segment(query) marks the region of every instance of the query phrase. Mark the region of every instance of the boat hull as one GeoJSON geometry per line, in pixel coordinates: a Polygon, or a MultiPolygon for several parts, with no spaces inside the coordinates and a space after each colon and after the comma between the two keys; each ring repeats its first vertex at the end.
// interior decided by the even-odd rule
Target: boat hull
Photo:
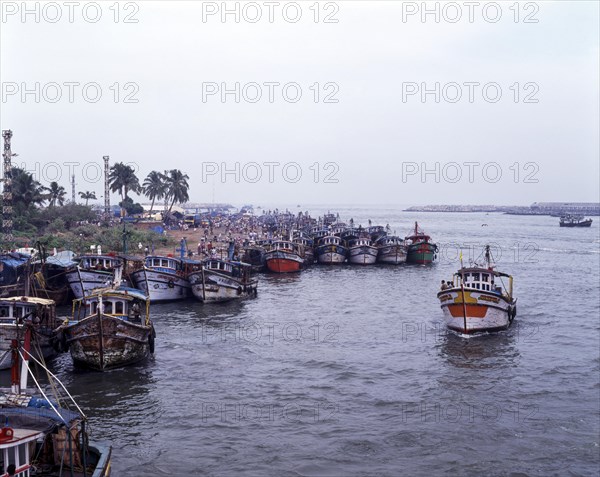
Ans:
{"type": "Polygon", "coordinates": [[[464,334],[468,334],[497,331],[506,329],[511,325],[516,313],[516,302],[510,302],[504,297],[494,293],[475,290],[464,290],[464,298],[461,289],[451,289],[439,292],[438,297],[444,315],[444,319],[448,328],[464,334]]]}
{"type": "Polygon", "coordinates": [[[340,264],[345,262],[347,253],[347,250],[343,247],[335,245],[323,245],[318,247],[316,252],[317,258],[318,263],[323,264],[340,264]]]}
{"type": "Polygon", "coordinates": [[[185,278],[176,274],[162,271],[151,270],[145,267],[131,274],[131,278],[135,287],[144,292],[149,296],[151,303],[181,300],[189,297],[191,293],[191,289],[189,281],[185,278]]]}
{"type": "Polygon", "coordinates": [[[391,245],[389,246],[384,246],[380,248],[378,253],[377,260],[378,263],[389,264],[399,264],[406,263],[407,259],[407,255],[406,248],[400,245],[391,245]]]}
{"type": "Polygon", "coordinates": [[[406,262],[414,264],[431,264],[434,260],[437,249],[436,245],[428,242],[420,242],[422,243],[413,244],[408,247],[406,262]]]}
{"type": "Polygon", "coordinates": [[[586,220],[588,221],[584,221],[577,223],[565,223],[561,222],[559,227],[591,227],[592,223],[592,220],[586,220]]]}
{"type": "Polygon", "coordinates": [[[195,272],[189,275],[189,279],[194,297],[204,303],[210,303],[225,302],[233,300],[247,298],[257,296],[257,280],[252,280],[248,283],[244,283],[233,278],[225,275],[209,271],[202,272],[195,272]]]}
{"type": "Polygon", "coordinates": [[[372,264],[376,263],[377,259],[378,251],[376,247],[361,245],[363,246],[351,247],[348,252],[348,262],[352,264],[358,264],[363,265],[372,264]]]}
{"type": "Polygon", "coordinates": [[[135,323],[119,317],[100,313],[87,317],[80,321],[68,324],[62,327],[63,339],[69,350],[74,363],[92,369],[102,371],[135,363],[146,359],[152,352],[154,333],[152,325],[146,325],[135,323]]]}
{"type": "Polygon", "coordinates": [[[82,270],[77,268],[67,273],[66,278],[75,298],[81,298],[93,289],[107,286],[113,279],[114,273],[111,271],[82,270]]]}
{"type": "Polygon", "coordinates": [[[273,251],[266,254],[266,266],[268,270],[274,273],[286,273],[297,272],[301,270],[304,260],[298,255],[294,253],[282,251],[273,251]]]}

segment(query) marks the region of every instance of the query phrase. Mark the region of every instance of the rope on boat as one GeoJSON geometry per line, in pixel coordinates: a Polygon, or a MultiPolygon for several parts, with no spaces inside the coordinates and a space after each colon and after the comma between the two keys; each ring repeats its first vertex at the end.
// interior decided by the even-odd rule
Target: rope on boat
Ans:
{"type": "MultiPolygon", "coordinates": [[[[42,363],[29,353],[29,357],[33,359],[36,363],[43,367],[51,377],[55,379],[61,386],[69,397],[77,409],[81,416],[85,419],[87,418],[75,400],[64,385],[56,375],[55,375],[46,367],[42,363]]],[[[40,390],[46,399],[48,399],[47,397],[41,388],[38,382],[30,369],[29,368],[29,373],[32,377],[37,386],[40,390]]],[[[56,411],[50,400],[48,400],[53,410],[64,420],[58,411],[56,411]]],[[[18,350],[21,357],[23,360],[23,356],[20,349],[18,350]]]]}

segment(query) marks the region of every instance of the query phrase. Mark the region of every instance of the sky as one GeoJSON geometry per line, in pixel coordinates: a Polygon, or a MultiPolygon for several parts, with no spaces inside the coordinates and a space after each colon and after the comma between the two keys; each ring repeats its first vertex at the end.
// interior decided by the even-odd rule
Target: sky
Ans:
{"type": "Polygon", "coordinates": [[[480,2],[474,7],[470,2],[316,1],[286,2],[13,2],[1,1],[0,33],[1,129],[12,129],[13,163],[32,172],[44,185],[55,179],[71,193],[70,176],[74,172],[77,191],[94,191],[103,202],[102,156],[133,165],[142,181],[151,170],[179,169],[189,175],[191,201],[242,204],[473,204],[528,205],[537,201],[600,201],[599,94],[599,2],[480,2]]]}

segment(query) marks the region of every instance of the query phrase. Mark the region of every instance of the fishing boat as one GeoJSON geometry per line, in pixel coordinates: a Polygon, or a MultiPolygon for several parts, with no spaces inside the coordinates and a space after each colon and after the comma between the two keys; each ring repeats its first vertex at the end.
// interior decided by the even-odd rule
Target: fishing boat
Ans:
{"type": "Polygon", "coordinates": [[[582,216],[567,215],[560,217],[560,221],[559,223],[560,227],[591,227],[593,220],[591,219],[586,219],[582,216]]]}
{"type": "Polygon", "coordinates": [[[407,245],[407,263],[420,264],[430,264],[436,259],[436,253],[438,249],[436,244],[432,243],[430,237],[420,230],[417,222],[415,222],[414,232],[405,238],[407,245]]]}
{"type": "Polygon", "coordinates": [[[145,258],[143,266],[137,270],[130,272],[131,279],[135,287],[147,294],[152,303],[159,302],[173,301],[185,299],[191,295],[191,286],[187,277],[193,271],[200,269],[202,262],[184,258],[175,258],[171,256],[164,256],[152,255],[145,258]]]}
{"type": "Polygon", "coordinates": [[[329,235],[319,239],[319,241],[315,251],[318,263],[323,264],[339,264],[345,262],[347,254],[347,248],[343,245],[343,241],[339,236],[329,235]]]}
{"type": "Polygon", "coordinates": [[[307,235],[303,232],[298,232],[294,238],[293,241],[298,247],[300,254],[304,261],[302,265],[307,266],[313,264],[315,259],[314,252],[314,240],[307,235]]]}
{"type": "Polygon", "coordinates": [[[61,339],[65,349],[70,351],[74,363],[92,369],[102,371],[135,363],[143,360],[154,353],[155,331],[149,315],[150,301],[146,295],[138,290],[122,286],[114,286],[92,291],[91,294],[82,299],[74,300],[72,317],[60,327],[61,339]]]}
{"type": "Polygon", "coordinates": [[[74,252],[67,250],[59,252],[55,250],[52,255],[47,255],[45,249],[38,243],[40,250],[39,259],[33,262],[33,276],[31,282],[31,288],[28,294],[39,297],[53,300],[57,306],[63,305],[68,303],[71,296],[71,289],[66,278],[67,271],[74,268],[77,264],[74,252]]]}
{"type": "Polygon", "coordinates": [[[40,298],[23,296],[0,298],[0,369],[9,369],[12,363],[11,344],[13,340],[23,341],[26,325],[31,331],[32,348],[31,353],[38,359],[47,359],[57,354],[56,328],[63,322],[56,318],[55,301],[40,298]]]}
{"type": "Polygon", "coordinates": [[[31,255],[27,253],[15,252],[0,253],[0,297],[4,297],[13,296],[19,294],[28,294],[27,289],[29,286],[26,282],[30,275],[29,271],[30,267],[31,255]]]}
{"type": "Polygon", "coordinates": [[[251,265],[254,271],[258,272],[262,271],[265,267],[265,248],[255,243],[251,243],[244,248],[244,253],[242,259],[243,262],[251,265]]]}
{"type": "Polygon", "coordinates": [[[271,246],[270,250],[265,253],[265,262],[268,270],[275,273],[284,273],[297,272],[301,270],[304,260],[301,255],[298,245],[290,241],[279,240],[281,241],[275,241],[271,246]]]}
{"type": "Polygon", "coordinates": [[[352,264],[373,264],[377,261],[378,250],[372,243],[371,239],[368,233],[363,233],[357,237],[348,240],[347,244],[348,252],[348,262],[352,264]]]}
{"type": "Polygon", "coordinates": [[[3,477],[109,477],[111,472],[111,448],[98,446],[90,443],[87,431],[87,418],[65,387],[51,371],[46,368],[43,362],[35,358],[29,347],[32,330],[27,327],[23,345],[13,339],[11,353],[13,357],[11,380],[11,388],[0,388],[0,413],[3,419],[0,429],[0,472],[3,477]],[[51,381],[52,395],[43,389],[31,371],[28,361],[33,361],[42,368],[51,381]],[[36,388],[27,387],[30,374],[36,384],[36,388]],[[57,402],[63,402],[74,409],[60,408],[57,402]]]}
{"type": "Polygon", "coordinates": [[[241,262],[217,259],[206,259],[203,263],[202,270],[193,272],[189,275],[189,279],[193,295],[199,300],[204,303],[221,302],[250,297],[255,297],[257,293],[258,280],[253,275],[251,265],[241,262]]]}
{"type": "Polygon", "coordinates": [[[407,258],[407,248],[403,240],[396,236],[387,236],[387,235],[380,238],[376,243],[378,250],[377,262],[387,264],[398,264],[405,263],[407,258]]]}
{"type": "Polygon", "coordinates": [[[386,229],[382,226],[371,226],[367,228],[368,235],[369,234],[372,241],[375,242],[387,234],[386,229]]]}
{"type": "Polygon", "coordinates": [[[100,246],[98,248],[99,254],[88,254],[73,258],[76,264],[66,272],[66,279],[76,299],[82,298],[95,288],[100,288],[105,287],[113,282],[115,270],[123,266],[123,260],[113,255],[102,255],[100,246]]]}
{"type": "Polygon", "coordinates": [[[442,281],[442,290],[437,294],[448,328],[464,334],[469,334],[481,332],[489,332],[507,329],[512,323],[517,313],[517,300],[513,295],[513,280],[512,276],[496,271],[492,263],[490,250],[488,245],[485,252],[486,266],[461,267],[450,282],[442,281]]]}

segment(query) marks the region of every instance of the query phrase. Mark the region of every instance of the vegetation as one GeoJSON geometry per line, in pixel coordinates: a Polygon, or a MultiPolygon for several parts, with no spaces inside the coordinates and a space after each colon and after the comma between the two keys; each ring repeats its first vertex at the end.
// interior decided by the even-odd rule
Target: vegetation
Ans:
{"type": "Polygon", "coordinates": [[[90,191],[87,191],[83,192],[79,192],[79,196],[86,201],[85,204],[87,207],[88,205],[89,200],[97,200],[95,193],[95,192],[90,191]]]}
{"type": "MultiPolygon", "coordinates": [[[[15,242],[11,244],[3,244],[3,248],[9,248],[33,245],[38,239],[46,248],[69,249],[80,253],[87,250],[90,245],[101,245],[107,250],[123,252],[124,240],[131,245],[140,243],[159,247],[175,245],[168,238],[151,231],[139,230],[130,225],[119,225],[111,227],[101,223],[101,216],[88,205],[89,200],[96,200],[96,193],[91,191],[79,192],[79,196],[85,200],[85,205],[67,202],[65,189],[56,182],[52,182],[46,188],[29,173],[15,166],[12,171],[14,217],[13,221],[15,242]]],[[[176,203],[182,203],[189,200],[189,177],[180,170],[175,169],[163,172],[152,171],[146,178],[142,187],[132,167],[122,163],[112,165],[109,177],[111,191],[119,193],[122,199],[119,205],[131,216],[143,213],[143,207],[129,197],[129,193],[142,193],[152,201],[151,212],[154,206],[155,201],[164,199],[170,203],[169,214],[176,203]]]]}

